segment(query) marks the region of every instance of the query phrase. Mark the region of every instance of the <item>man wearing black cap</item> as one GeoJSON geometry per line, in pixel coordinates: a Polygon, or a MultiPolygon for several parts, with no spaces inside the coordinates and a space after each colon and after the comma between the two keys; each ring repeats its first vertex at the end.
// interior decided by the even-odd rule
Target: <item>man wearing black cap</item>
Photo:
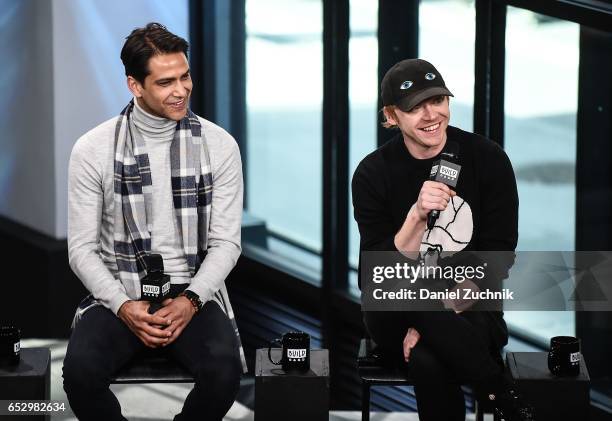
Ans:
{"type": "MultiPolygon", "coordinates": [[[[431,250],[457,252],[463,250],[494,251],[514,251],[518,236],[518,197],[514,173],[508,157],[497,144],[483,137],[450,126],[449,96],[454,96],[447,88],[441,75],[432,64],[420,59],[410,59],[396,63],[382,80],[383,127],[400,129],[398,133],[385,144],[364,158],[355,171],[352,182],[354,214],[361,236],[360,251],[398,251],[415,258],[431,250]],[[432,164],[449,145],[460,150],[461,175],[455,190],[440,182],[429,180],[432,164]],[[430,230],[427,226],[428,214],[434,210],[440,211],[439,219],[430,230]]],[[[465,420],[465,407],[461,384],[468,384],[488,397],[505,420],[533,420],[533,411],[518,398],[510,383],[503,375],[503,363],[500,352],[509,339],[502,312],[466,311],[452,303],[444,303],[454,311],[410,312],[364,311],[364,321],[369,332],[384,354],[401,361],[414,379],[419,416],[422,421],[465,420]]]]}

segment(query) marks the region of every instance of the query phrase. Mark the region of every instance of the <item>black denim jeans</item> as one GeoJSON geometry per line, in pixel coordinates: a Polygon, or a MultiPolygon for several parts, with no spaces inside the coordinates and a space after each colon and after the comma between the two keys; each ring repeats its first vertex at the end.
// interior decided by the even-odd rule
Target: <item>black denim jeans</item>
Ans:
{"type": "Polygon", "coordinates": [[[415,383],[414,387],[420,421],[465,421],[465,403],[461,385],[466,384],[474,387],[478,393],[485,393],[489,390],[493,391],[503,380],[503,363],[500,350],[507,342],[507,329],[501,314],[489,312],[466,312],[459,314],[449,311],[436,312],[363,312],[366,327],[372,338],[379,346],[384,356],[407,371],[415,383]],[[409,362],[405,363],[403,359],[403,340],[409,327],[414,327],[421,335],[419,342],[411,351],[409,362]]]}
{"type": "MultiPolygon", "coordinates": [[[[88,310],[72,332],[63,366],[64,386],[71,408],[80,421],[99,420],[110,421],[124,420],[118,400],[109,388],[111,376],[139,352],[148,351],[146,347],[115,314],[101,305],[88,310]]],[[[216,302],[207,302],[203,308],[189,323],[179,337],[162,351],[185,367],[195,378],[195,386],[187,396],[181,413],[175,417],[175,421],[200,420],[220,421],[232,405],[238,392],[242,370],[236,337],[229,319],[216,302]]]]}

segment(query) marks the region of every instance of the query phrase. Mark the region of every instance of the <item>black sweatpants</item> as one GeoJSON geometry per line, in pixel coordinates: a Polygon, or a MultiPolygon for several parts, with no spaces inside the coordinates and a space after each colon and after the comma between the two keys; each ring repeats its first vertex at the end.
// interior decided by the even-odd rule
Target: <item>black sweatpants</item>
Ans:
{"type": "Polygon", "coordinates": [[[364,312],[364,321],[368,331],[385,356],[410,372],[411,377],[415,379],[415,391],[420,421],[465,421],[465,405],[461,384],[471,385],[479,392],[485,392],[499,379],[503,372],[503,362],[501,356],[501,349],[507,342],[507,328],[500,313],[486,312],[464,312],[456,315],[453,311],[440,311],[436,312],[364,312]],[[403,340],[409,327],[415,328],[421,335],[419,342],[411,351],[409,362],[405,363],[403,359],[403,340]]]}
{"type": "MultiPolygon", "coordinates": [[[[111,376],[139,352],[151,352],[121,320],[107,308],[100,306],[88,310],[77,324],[71,335],[63,367],[64,386],[71,408],[80,421],[98,420],[109,421],[124,420],[118,400],[109,388],[111,376]]],[[[195,315],[177,339],[171,344],[160,350],[183,365],[195,378],[195,386],[187,396],[181,413],[175,417],[175,421],[198,420],[220,421],[232,405],[238,392],[242,369],[237,341],[230,321],[216,302],[207,302],[199,313],[195,315]]]]}

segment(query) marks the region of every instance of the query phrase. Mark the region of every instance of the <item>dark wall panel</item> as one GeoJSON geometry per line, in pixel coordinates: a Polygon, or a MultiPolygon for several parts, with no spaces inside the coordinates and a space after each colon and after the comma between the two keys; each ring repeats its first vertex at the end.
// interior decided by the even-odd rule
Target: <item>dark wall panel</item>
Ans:
{"type": "MultiPolygon", "coordinates": [[[[580,38],[579,97],[577,125],[577,136],[576,183],[577,187],[576,204],[576,249],[585,251],[596,250],[612,250],[612,77],[612,33],[581,26],[580,38]]],[[[612,380],[612,361],[609,357],[612,346],[612,312],[576,312],[577,333],[582,339],[583,350],[592,378],[612,380]]]]}
{"type": "Polygon", "coordinates": [[[0,256],[2,256],[2,269],[3,301],[0,307],[0,323],[13,323],[22,329],[22,338],[65,338],[69,337],[72,318],[77,305],[87,292],[68,265],[67,244],[65,240],[57,240],[4,218],[0,218],[0,256]]]}

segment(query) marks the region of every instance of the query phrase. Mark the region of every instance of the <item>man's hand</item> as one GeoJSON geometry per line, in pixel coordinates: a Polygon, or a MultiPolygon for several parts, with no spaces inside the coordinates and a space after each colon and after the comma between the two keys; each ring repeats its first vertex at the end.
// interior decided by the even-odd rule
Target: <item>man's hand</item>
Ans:
{"type": "Polygon", "coordinates": [[[170,333],[167,343],[163,344],[166,346],[175,341],[190,321],[196,312],[190,300],[182,295],[174,299],[168,297],[162,304],[163,307],[156,312],[153,316],[158,316],[163,319],[170,319],[172,323],[163,330],[170,333]]]}
{"type": "Polygon", "coordinates": [[[416,202],[414,208],[419,218],[424,221],[427,220],[429,212],[435,209],[441,211],[445,210],[451,198],[456,195],[456,192],[452,190],[446,185],[443,183],[429,180],[424,182],[416,202]]]}
{"type": "Polygon", "coordinates": [[[405,337],[403,341],[403,349],[404,359],[407,363],[409,360],[411,349],[415,347],[420,338],[420,334],[417,330],[413,328],[409,328],[405,337]]]}
{"type": "Polygon", "coordinates": [[[118,315],[121,319],[128,327],[147,347],[154,348],[167,344],[171,335],[169,331],[158,328],[170,325],[172,321],[167,318],[156,315],[152,315],[148,314],[149,303],[145,301],[134,301],[130,300],[123,303],[118,312],[118,315]]]}
{"type": "Polygon", "coordinates": [[[450,199],[457,194],[443,183],[428,180],[424,182],[418,196],[417,200],[411,207],[401,228],[396,234],[394,238],[394,244],[397,249],[408,258],[413,259],[418,258],[421,244],[422,236],[426,229],[426,223],[429,212],[435,209],[442,211],[446,208],[450,199]]]}
{"type": "Polygon", "coordinates": [[[478,301],[477,299],[463,299],[465,292],[468,289],[476,293],[480,291],[480,288],[472,281],[468,279],[462,283],[455,286],[451,291],[459,291],[459,299],[442,299],[445,308],[454,310],[456,314],[458,314],[468,309],[478,301]]]}

